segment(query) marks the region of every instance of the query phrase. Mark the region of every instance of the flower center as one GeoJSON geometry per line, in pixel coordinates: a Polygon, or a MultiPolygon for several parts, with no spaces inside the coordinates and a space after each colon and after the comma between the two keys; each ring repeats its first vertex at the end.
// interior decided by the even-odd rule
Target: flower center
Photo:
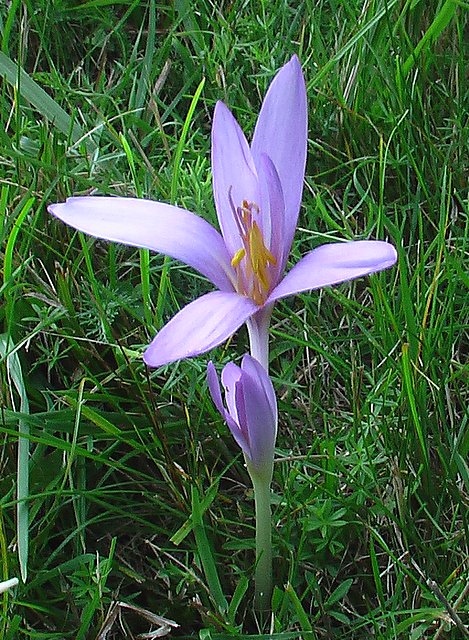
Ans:
{"type": "Polygon", "coordinates": [[[261,229],[255,219],[259,214],[258,204],[244,200],[241,207],[235,207],[230,194],[230,201],[243,246],[236,252],[231,261],[237,276],[238,291],[244,295],[249,296],[258,306],[263,305],[268,295],[271,283],[271,267],[276,265],[277,261],[265,244],[261,229]]]}

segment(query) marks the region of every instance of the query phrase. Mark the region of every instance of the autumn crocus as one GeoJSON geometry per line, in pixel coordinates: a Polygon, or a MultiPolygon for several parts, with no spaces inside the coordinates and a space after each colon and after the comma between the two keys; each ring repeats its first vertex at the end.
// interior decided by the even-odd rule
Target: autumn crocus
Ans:
{"type": "Polygon", "coordinates": [[[216,104],[212,128],[212,164],[214,197],[221,234],[204,219],[186,210],[168,204],[141,199],[114,197],[74,197],[48,207],[51,213],[76,229],[97,237],[164,253],[193,267],[209,279],[219,289],[204,295],[187,305],[160,330],[145,352],[144,361],[154,367],[203,353],[222,343],[243,324],[247,323],[252,354],[267,370],[268,366],[268,331],[273,305],[279,299],[301,292],[332,285],[387,268],[396,261],[396,252],[390,244],[380,241],[341,242],[322,245],[304,256],[285,276],[284,272],[296,226],[302,194],[307,144],[307,111],[305,83],[298,58],[294,55],[274,78],[264,99],[250,146],[232,114],[221,101],[216,104]]]}
{"type": "Polygon", "coordinates": [[[222,371],[221,380],[225,395],[224,403],[215,367],[210,361],[208,365],[207,378],[209,389],[216,407],[226,422],[234,438],[243,451],[247,468],[252,480],[254,491],[256,519],[256,560],[255,583],[255,607],[260,612],[268,611],[269,607],[272,585],[271,514],[270,484],[272,479],[274,451],[277,429],[277,404],[274,390],[271,380],[264,367],[254,358],[249,355],[244,355],[240,367],[232,363],[227,364],[222,371]]]}

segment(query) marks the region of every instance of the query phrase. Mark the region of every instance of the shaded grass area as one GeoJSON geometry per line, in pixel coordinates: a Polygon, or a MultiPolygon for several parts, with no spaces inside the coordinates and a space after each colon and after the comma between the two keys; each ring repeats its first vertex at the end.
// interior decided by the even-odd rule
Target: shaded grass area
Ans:
{"type": "MultiPolygon", "coordinates": [[[[259,2],[70,2],[12,2],[0,9],[2,44],[0,106],[0,198],[3,275],[1,289],[2,419],[0,427],[0,554],[3,579],[29,571],[26,582],[1,599],[0,638],[122,638],[159,628],[181,637],[229,638],[248,633],[267,638],[462,638],[467,620],[469,451],[467,374],[468,337],[467,50],[463,44],[468,10],[463,2],[259,2]],[[209,286],[184,266],[164,258],[97,241],[73,232],[48,216],[44,205],[72,194],[100,193],[149,197],[179,204],[216,222],[211,192],[209,150],[211,116],[216,99],[225,99],[245,130],[251,132],[262,97],[272,75],[295,52],[300,56],[308,83],[310,142],[304,202],[291,260],[329,240],[373,237],[393,241],[399,252],[398,266],[389,272],[280,303],[275,310],[272,334],[272,372],[279,394],[280,426],[274,480],[274,545],[276,580],[271,631],[259,629],[251,611],[254,533],[252,492],[240,455],[207,397],[204,356],[155,371],[145,370],[140,355],[151,336],[184,304],[209,286]],[[218,609],[216,577],[203,570],[214,557],[229,610],[218,609]],[[7,74],[7,60],[19,62],[29,78],[14,87],[7,74]],[[29,444],[17,474],[19,431],[29,444]],[[178,629],[148,616],[143,610],[178,623],[178,629]],[[36,87],[53,99],[53,108],[36,87]]],[[[246,351],[246,336],[243,331],[210,356],[220,365],[246,351]]]]}

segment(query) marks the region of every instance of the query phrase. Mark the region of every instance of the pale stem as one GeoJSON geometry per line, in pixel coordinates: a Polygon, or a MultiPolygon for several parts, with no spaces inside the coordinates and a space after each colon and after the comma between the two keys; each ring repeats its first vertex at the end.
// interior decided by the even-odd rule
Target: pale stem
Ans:
{"type": "MultiPolygon", "coordinates": [[[[271,484],[273,469],[273,460],[268,470],[259,471],[253,468],[248,459],[246,459],[247,467],[251,477],[254,491],[256,526],[256,558],[254,607],[260,613],[265,613],[269,611],[272,591],[272,534],[271,511],[271,484]]],[[[257,312],[247,323],[250,345],[250,354],[263,366],[267,373],[269,369],[269,328],[273,304],[257,312]]]]}
{"type": "Polygon", "coordinates": [[[269,328],[273,305],[262,309],[247,321],[247,325],[250,345],[250,355],[256,359],[264,368],[268,373],[269,365],[269,328]]]}
{"type": "Polygon", "coordinates": [[[260,474],[253,470],[251,466],[247,460],[247,466],[251,476],[254,492],[256,524],[256,557],[255,580],[255,591],[254,604],[255,608],[260,614],[269,612],[271,607],[272,581],[272,536],[271,513],[271,492],[270,488],[272,473],[260,474]]]}

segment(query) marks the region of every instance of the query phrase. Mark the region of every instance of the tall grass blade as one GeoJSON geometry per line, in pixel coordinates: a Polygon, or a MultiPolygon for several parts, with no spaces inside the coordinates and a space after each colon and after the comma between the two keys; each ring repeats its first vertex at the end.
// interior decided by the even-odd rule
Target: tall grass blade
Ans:
{"type": "Polygon", "coordinates": [[[21,0],[13,0],[9,4],[8,13],[4,25],[2,25],[2,36],[1,49],[7,56],[9,51],[9,43],[11,34],[17,17],[16,18],[17,13],[20,8],[21,4],[21,0]]]}
{"type": "Polygon", "coordinates": [[[391,10],[397,2],[397,0],[391,0],[385,4],[385,6],[378,10],[368,22],[353,36],[350,39],[341,49],[326,62],[308,84],[308,91],[319,85],[324,78],[347,53],[354,48],[356,44],[362,40],[368,32],[376,26],[391,10]]]}
{"type": "MultiPolygon", "coordinates": [[[[26,421],[20,418],[18,422],[17,486],[17,532],[18,554],[21,575],[23,582],[27,580],[29,536],[29,508],[28,504],[29,492],[29,427],[26,421]]],[[[29,414],[29,404],[18,354],[14,351],[12,342],[8,334],[2,334],[0,338],[0,356],[6,360],[7,376],[19,395],[20,401],[20,413],[29,414]]]]}
{"type": "Polygon", "coordinates": [[[211,594],[220,611],[224,612],[228,610],[228,604],[222,590],[213,553],[205,529],[203,522],[201,505],[198,491],[196,487],[192,487],[192,513],[193,529],[198,553],[200,557],[207,582],[211,594]]]}
{"type": "Polygon", "coordinates": [[[197,21],[196,14],[193,3],[186,0],[175,0],[174,5],[175,10],[183,24],[186,31],[199,58],[203,57],[205,52],[205,45],[202,33],[197,21]]]}
{"type": "Polygon", "coordinates": [[[150,91],[151,83],[152,60],[154,56],[156,35],[156,15],[155,0],[150,0],[149,7],[148,28],[146,45],[141,74],[137,89],[135,100],[135,106],[138,110],[143,107],[145,102],[145,94],[150,91]]]}
{"type": "MultiPolygon", "coordinates": [[[[13,86],[19,89],[20,95],[34,106],[41,114],[45,118],[67,137],[69,136],[73,143],[80,141],[85,135],[83,130],[65,110],[52,98],[18,65],[7,56],[4,52],[0,52],[0,76],[13,86]]],[[[92,141],[88,139],[86,143],[88,147],[93,148],[92,141]]]]}
{"type": "MultiPolygon", "coordinates": [[[[188,134],[195,110],[201,95],[205,82],[205,77],[203,77],[196,90],[190,104],[183,126],[181,134],[174,156],[174,163],[171,183],[170,200],[173,205],[176,202],[181,164],[183,152],[188,134]]],[[[166,294],[167,288],[167,281],[170,262],[166,256],[164,262],[160,280],[160,285],[158,293],[156,306],[157,320],[161,320],[163,304],[166,294]]]]}
{"type": "Polygon", "coordinates": [[[13,274],[13,254],[18,234],[26,218],[37,200],[33,197],[29,197],[25,202],[18,216],[14,222],[5,247],[3,266],[3,283],[6,288],[13,274]]]}
{"type": "Polygon", "coordinates": [[[412,52],[405,61],[402,68],[403,75],[406,76],[415,64],[419,56],[425,47],[429,46],[436,41],[447,26],[455,14],[457,3],[455,0],[446,0],[446,1],[438,12],[430,26],[425,33],[412,52]]]}
{"type": "Polygon", "coordinates": [[[403,384],[410,410],[410,412],[417,436],[418,441],[426,469],[428,470],[429,466],[429,456],[422,424],[418,410],[414,390],[414,377],[412,373],[409,355],[409,345],[405,342],[402,346],[402,364],[403,384]]]}

